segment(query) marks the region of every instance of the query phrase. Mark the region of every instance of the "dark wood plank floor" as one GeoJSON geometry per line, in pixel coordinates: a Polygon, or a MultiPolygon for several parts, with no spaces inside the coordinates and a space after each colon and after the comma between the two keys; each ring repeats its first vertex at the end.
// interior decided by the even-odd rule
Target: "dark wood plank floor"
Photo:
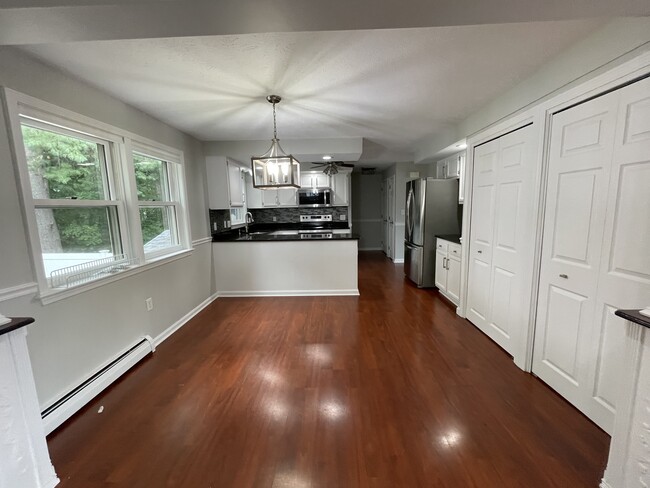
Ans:
{"type": "Polygon", "coordinates": [[[434,291],[419,290],[404,280],[401,266],[395,266],[380,253],[360,253],[360,297],[238,298],[219,299],[160,346],[156,352],[49,438],[51,454],[63,488],[116,487],[246,488],[399,487],[597,487],[605,466],[609,437],[536,378],[517,369],[510,358],[472,325],[456,316],[454,310],[434,291]]]}

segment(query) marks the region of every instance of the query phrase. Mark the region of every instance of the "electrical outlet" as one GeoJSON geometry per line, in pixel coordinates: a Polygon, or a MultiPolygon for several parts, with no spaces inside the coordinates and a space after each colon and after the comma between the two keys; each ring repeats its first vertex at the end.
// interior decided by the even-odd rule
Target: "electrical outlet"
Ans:
{"type": "Polygon", "coordinates": [[[275,216],[272,217],[274,223],[275,222],[277,221],[277,217],[275,216]]]}
{"type": "Polygon", "coordinates": [[[347,220],[347,215],[345,214],[341,214],[339,217],[341,221],[343,221],[347,220]]]}
{"type": "Polygon", "coordinates": [[[152,298],[150,297],[148,298],[146,298],[145,302],[147,310],[148,311],[152,311],[154,307],[152,298]]]}

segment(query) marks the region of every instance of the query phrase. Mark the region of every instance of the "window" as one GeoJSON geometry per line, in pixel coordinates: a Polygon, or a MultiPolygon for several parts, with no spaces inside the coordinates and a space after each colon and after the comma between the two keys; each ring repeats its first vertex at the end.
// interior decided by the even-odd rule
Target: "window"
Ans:
{"type": "Polygon", "coordinates": [[[155,261],[177,255],[190,249],[183,184],[182,153],[148,141],[9,90],[5,90],[14,143],[17,167],[20,179],[35,267],[42,298],[61,294],[69,289],[84,289],[83,285],[117,275],[128,270],[135,270],[155,261]]]}
{"type": "Polygon", "coordinates": [[[142,239],[144,252],[147,257],[159,255],[179,246],[179,234],[177,224],[177,216],[179,204],[178,190],[172,182],[178,180],[173,176],[179,169],[177,164],[154,156],[150,156],[136,151],[133,155],[142,239]]]}

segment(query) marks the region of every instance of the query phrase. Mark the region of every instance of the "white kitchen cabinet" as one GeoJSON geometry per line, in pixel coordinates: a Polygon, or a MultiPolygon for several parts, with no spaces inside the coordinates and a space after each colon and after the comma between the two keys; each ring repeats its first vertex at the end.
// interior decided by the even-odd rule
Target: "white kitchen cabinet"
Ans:
{"type": "Polygon", "coordinates": [[[282,207],[293,207],[297,206],[297,193],[296,189],[292,188],[282,188],[277,190],[278,196],[278,205],[282,207]]]}
{"type": "Polygon", "coordinates": [[[435,284],[439,291],[453,303],[458,306],[460,300],[461,252],[461,245],[438,238],[436,245],[436,257],[435,284]]]}
{"type": "Polygon", "coordinates": [[[242,176],[242,170],[246,168],[243,164],[225,157],[215,156],[210,156],[206,158],[206,170],[208,182],[208,200],[210,209],[228,209],[234,207],[245,207],[245,191],[244,180],[242,176]]]}
{"type": "Polygon", "coordinates": [[[246,198],[247,208],[252,209],[262,208],[263,206],[262,196],[265,191],[253,187],[252,179],[252,175],[249,173],[244,173],[244,178],[246,189],[246,198]]]}
{"type": "Polygon", "coordinates": [[[301,176],[300,178],[301,184],[301,188],[329,188],[331,185],[330,177],[326,175],[321,171],[315,172],[301,172],[301,176]]]}
{"type": "Polygon", "coordinates": [[[350,172],[340,172],[332,176],[331,180],[332,196],[332,205],[347,206],[349,202],[350,172]]]}
{"type": "Polygon", "coordinates": [[[229,187],[230,207],[243,207],[245,204],[245,189],[244,180],[242,172],[242,166],[231,161],[227,161],[228,181],[229,187]]]}
{"type": "Polygon", "coordinates": [[[297,201],[296,190],[292,188],[281,188],[283,189],[267,190],[261,190],[262,207],[297,207],[297,201]]]}
{"type": "Polygon", "coordinates": [[[466,152],[462,150],[462,152],[455,154],[436,163],[436,178],[442,179],[455,178],[459,178],[459,203],[464,203],[464,172],[466,156],[466,152]]]}

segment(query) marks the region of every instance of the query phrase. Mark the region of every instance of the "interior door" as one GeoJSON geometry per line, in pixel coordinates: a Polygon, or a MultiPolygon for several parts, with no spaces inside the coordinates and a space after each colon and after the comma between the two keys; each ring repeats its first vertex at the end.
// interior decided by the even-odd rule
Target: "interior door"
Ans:
{"type": "Polygon", "coordinates": [[[387,206],[386,189],[386,180],[383,180],[380,189],[380,203],[381,201],[380,209],[380,213],[382,224],[382,249],[385,254],[388,254],[387,247],[387,232],[388,230],[387,225],[386,210],[387,206]]]}
{"type": "Polygon", "coordinates": [[[388,233],[388,237],[387,241],[388,245],[388,256],[390,259],[394,259],[395,239],[395,225],[394,221],[395,207],[395,175],[388,177],[386,186],[387,198],[387,213],[388,233]]]}
{"type": "Polygon", "coordinates": [[[522,334],[528,331],[533,270],[534,240],[533,210],[534,206],[535,145],[533,125],[529,125],[509,133],[476,149],[475,156],[470,248],[470,268],[468,301],[469,309],[468,319],[474,323],[487,335],[514,357],[522,334]]]}
{"type": "Polygon", "coordinates": [[[475,148],[474,163],[474,178],[473,182],[470,239],[469,251],[470,255],[467,307],[466,318],[483,330],[486,326],[489,316],[490,281],[491,275],[492,249],[496,174],[499,146],[498,140],[494,140],[475,148]]]}
{"type": "Polygon", "coordinates": [[[618,308],[641,308],[650,298],[650,163],[650,80],[642,81],[579,105],[554,116],[549,155],[549,171],[533,371],[541,378],[608,432],[612,433],[618,377],[625,372],[620,371],[625,331],[623,321],[612,313],[618,308]]]}

